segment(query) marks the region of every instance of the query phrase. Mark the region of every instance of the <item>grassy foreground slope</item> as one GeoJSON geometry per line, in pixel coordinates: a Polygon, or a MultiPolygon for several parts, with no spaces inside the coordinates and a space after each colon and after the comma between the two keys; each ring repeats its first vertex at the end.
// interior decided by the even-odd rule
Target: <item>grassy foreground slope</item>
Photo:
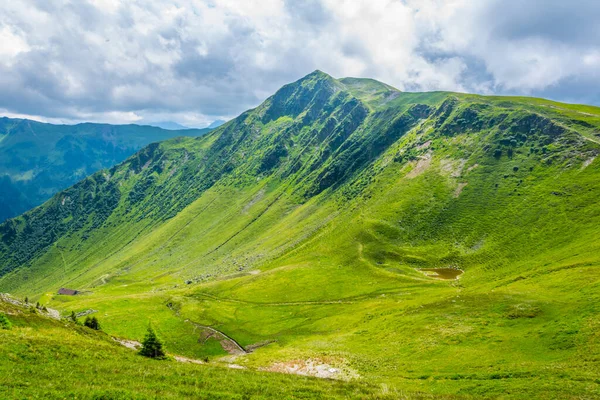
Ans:
{"type": "Polygon", "coordinates": [[[74,125],[55,125],[23,119],[14,119],[4,117],[0,119],[0,222],[16,216],[44,202],[61,190],[65,189],[94,172],[111,166],[122,161],[150,143],[168,139],[178,136],[198,136],[206,133],[209,129],[191,129],[179,131],[172,131],[149,126],[131,125],[115,125],[86,123],[74,125]]]}
{"type": "Polygon", "coordinates": [[[600,161],[600,110],[593,107],[568,105],[537,99],[481,96],[446,93],[403,93],[377,81],[347,78],[336,80],[318,71],[278,91],[263,104],[199,139],[177,139],[149,146],[120,165],[87,178],[31,212],[0,225],[0,290],[40,300],[64,311],[96,310],[107,333],[139,340],[151,319],[171,352],[221,363],[233,362],[254,369],[289,372],[292,368],[316,363],[333,367],[336,378],[368,380],[388,389],[472,397],[540,398],[599,397],[600,339],[598,332],[600,289],[600,161]],[[205,328],[215,328],[252,352],[231,355],[205,328]],[[452,268],[464,271],[458,280],[445,281],[423,274],[422,268],[452,268]],[[71,297],[54,295],[61,286],[85,291],[84,295],[71,297]]]}
{"type": "Polygon", "coordinates": [[[107,335],[70,322],[54,320],[38,312],[0,300],[0,313],[9,319],[13,328],[8,330],[0,329],[0,395],[3,399],[24,398],[63,399],[67,398],[88,399],[171,399],[189,398],[204,399],[246,399],[289,398],[312,399],[361,398],[393,398],[391,394],[382,394],[380,388],[360,382],[350,383],[320,380],[313,378],[239,370],[228,368],[170,361],[156,361],[139,356],[133,351],[119,345],[107,335]]]}

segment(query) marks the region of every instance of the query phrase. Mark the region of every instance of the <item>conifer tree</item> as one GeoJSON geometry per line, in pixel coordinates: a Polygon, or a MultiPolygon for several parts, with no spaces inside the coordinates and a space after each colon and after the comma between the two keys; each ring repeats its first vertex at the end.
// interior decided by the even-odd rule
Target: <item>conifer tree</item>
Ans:
{"type": "Polygon", "coordinates": [[[74,311],[72,311],[70,317],[69,317],[73,322],[77,323],[78,321],[77,322],[77,317],[74,311]]]}
{"type": "Polygon", "coordinates": [[[149,326],[146,335],[142,343],[142,347],[139,352],[139,354],[147,357],[154,358],[165,358],[165,353],[162,347],[162,343],[150,325],[149,326]]]}
{"type": "Polygon", "coordinates": [[[94,316],[93,318],[92,316],[91,326],[92,324],[92,329],[97,330],[101,330],[101,327],[97,318],[94,316]]]}

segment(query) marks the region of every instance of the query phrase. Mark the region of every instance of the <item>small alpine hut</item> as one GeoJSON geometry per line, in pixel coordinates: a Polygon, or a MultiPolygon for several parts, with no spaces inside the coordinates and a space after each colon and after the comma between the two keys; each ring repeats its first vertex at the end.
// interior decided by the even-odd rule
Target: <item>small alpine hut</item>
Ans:
{"type": "Polygon", "coordinates": [[[73,296],[78,294],[79,292],[79,291],[71,289],[63,288],[61,288],[58,292],[59,295],[66,295],[73,296]]]}

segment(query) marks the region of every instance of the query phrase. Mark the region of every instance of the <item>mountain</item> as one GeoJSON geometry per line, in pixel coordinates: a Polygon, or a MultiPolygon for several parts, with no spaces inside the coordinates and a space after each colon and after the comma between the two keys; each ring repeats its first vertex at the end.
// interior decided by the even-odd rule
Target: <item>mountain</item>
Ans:
{"type": "Polygon", "coordinates": [[[219,119],[214,121],[208,126],[209,129],[213,129],[218,127],[222,125],[227,122],[227,121],[219,119]]]}
{"type": "Polygon", "coordinates": [[[318,70],[284,87],[260,105],[199,138],[177,138],[149,145],[117,166],[97,172],[30,211],[0,225],[0,290],[37,300],[64,313],[96,311],[106,332],[118,337],[139,340],[151,319],[172,353],[255,370],[299,373],[370,382],[389,395],[451,398],[591,398],[600,396],[600,338],[599,333],[600,269],[600,108],[521,97],[494,97],[443,92],[407,93],[371,79],[335,79],[318,70]],[[60,287],[80,290],[80,296],[56,295],[60,287]]]}
{"type": "Polygon", "coordinates": [[[190,128],[172,121],[164,121],[162,122],[151,123],[148,125],[157,127],[168,130],[181,130],[190,129],[190,128]]]}
{"type": "Polygon", "coordinates": [[[0,190],[0,221],[16,216],[35,206],[39,205],[55,194],[98,170],[112,166],[122,161],[150,143],[183,135],[198,136],[206,133],[208,129],[198,130],[189,130],[174,132],[148,126],[95,124],[89,123],[74,125],[52,125],[24,119],[13,119],[0,117],[0,190]]]}

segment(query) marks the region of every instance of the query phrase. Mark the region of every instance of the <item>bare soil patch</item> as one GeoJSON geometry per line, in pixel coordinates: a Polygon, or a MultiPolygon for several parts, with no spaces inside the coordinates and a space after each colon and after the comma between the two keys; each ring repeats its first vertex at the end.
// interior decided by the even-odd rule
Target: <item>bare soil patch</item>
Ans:
{"type": "Polygon", "coordinates": [[[431,140],[429,140],[427,141],[422,144],[416,147],[420,150],[428,148],[431,144],[432,143],[431,140]]]}
{"type": "Polygon", "coordinates": [[[584,162],[582,166],[582,169],[584,169],[586,168],[593,163],[596,157],[591,157],[593,158],[588,159],[585,161],[584,162]]]}
{"type": "Polygon", "coordinates": [[[460,182],[462,183],[459,183],[455,191],[454,192],[453,196],[454,198],[458,198],[462,192],[465,186],[466,187],[468,183],[464,182],[460,182]]]}
{"type": "Polygon", "coordinates": [[[319,378],[348,380],[359,377],[357,373],[345,367],[335,367],[330,364],[322,360],[310,358],[305,360],[296,360],[284,362],[277,362],[268,367],[260,369],[265,371],[310,376],[319,378]]]}
{"type": "Polygon", "coordinates": [[[428,153],[423,156],[421,156],[414,167],[406,176],[408,179],[412,179],[418,176],[424,172],[431,164],[432,157],[431,153],[428,153]]]}
{"type": "Polygon", "coordinates": [[[463,170],[467,160],[463,159],[458,160],[450,159],[444,159],[440,161],[440,168],[442,172],[450,175],[450,176],[455,178],[461,176],[463,170]]]}
{"type": "Polygon", "coordinates": [[[467,168],[467,172],[471,172],[474,169],[480,166],[477,163],[467,168]]]}
{"type": "Polygon", "coordinates": [[[265,193],[265,189],[261,189],[243,208],[242,213],[246,214],[251,207],[258,202],[264,197],[265,193]]]}

